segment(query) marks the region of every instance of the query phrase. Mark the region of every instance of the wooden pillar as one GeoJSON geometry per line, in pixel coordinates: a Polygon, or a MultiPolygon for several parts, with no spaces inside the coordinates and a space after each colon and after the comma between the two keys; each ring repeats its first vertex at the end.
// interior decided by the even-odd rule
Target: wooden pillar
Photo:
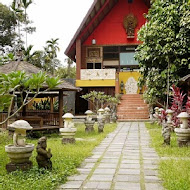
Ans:
{"type": "Polygon", "coordinates": [[[115,86],[115,94],[119,94],[120,92],[119,78],[119,73],[116,73],[115,86]]]}
{"type": "Polygon", "coordinates": [[[81,59],[82,61],[81,55],[82,57],[81,48],[81,41],[79,38],[76,42],[76,79],[79,80],[80,80],[81,75],[80,77],[81,63],[81,59]]]}
{"type": "Polygon", "coordinates": [[[63,113],[63,90],[59,90],[59,127],[63,127],[63,117],[62,119],[63,113]]]}
{"type": "Polygon", "coordinates": [[[53,103],[53,96],[50,96],[50,111],[52,114],[54,110],[53,103]]]}
{"type": "MultiPolygon", "coordinates": [[[[27,109],[27,105],[23,107],[22,110],[22,116],[26,116],[27,109]]],[[[25,91],[23,94],[23,101],[25,99],[26,95],[25,91]]]]}

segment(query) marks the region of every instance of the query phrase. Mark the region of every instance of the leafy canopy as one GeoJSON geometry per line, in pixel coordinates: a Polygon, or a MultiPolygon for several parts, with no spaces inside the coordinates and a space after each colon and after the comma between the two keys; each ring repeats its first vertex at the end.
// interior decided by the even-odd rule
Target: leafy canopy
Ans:
{"type": "Polygon", "coordinates": [[[167,79],[169,73],[169,77],[170,85],[178,82],[179,78],[189,73],[190,63],[190,5],[189,0],[155,0],[146,16],[148,22],[139,30],[138,37],[142,44],[137,47],[136,54],[136,58],[138,61],[141,68],[141,72],[142,76],[139,81],[140,86],[146,85],[146,81],[149,80],[149,85],[146,89],[145,95],[153,94],[146,100],[154,102],[164,100],[167,92],[167,79]],[[155,76],[152,76],[152,71],[156,69],[155,76]]]}
{"type": "Polygon", "coordinates": [[[54,88],[59,84],[60,84],[60,81],[58,77],[52,78],[46,75],[45,73],[41,72],[29,76],[23,71],[17,71],[6,74],[1,73],[0,76],[0,112],[5,111],[8,107],[10,113],[12,106],[14,97],[19,93],[21,97],[21,101],[22,103],[20,107],[11,115],[8,112],[8,117],[4,122],[15,115],[17,112],[21,110],[23,106],[27,105],[30,102],[40,94],[44,92],[54,88]],[[32,94],[32,98],[28,99],[29,95],[31,96],[32,94]]]}

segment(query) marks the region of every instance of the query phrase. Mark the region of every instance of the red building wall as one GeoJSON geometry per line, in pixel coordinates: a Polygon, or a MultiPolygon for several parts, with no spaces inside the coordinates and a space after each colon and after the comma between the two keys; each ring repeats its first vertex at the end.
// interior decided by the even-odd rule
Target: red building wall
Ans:
{"type": "Polygon", "coordinates": [[[128,1],[126,0],[119,0],[118,2],[113,8],[99,25],[83,44],[85,45],[89,45],[93,44],[91,42],[94,37],[96,39],[96,43],[97,45],[101,45],[128,44],[137,44],[140,42],[138,41],[137,40],[137,32],[145,22],[146,21],[143,15],[143,14],[148,12],[148,8],[145,4],[143,0],[133,0],[133,3],[128,3],[128,1]],[[125,30],[123,26],[123,20],[126,15],[131,14],[129,13],[133,13],[137,18],[138,22],[137,21],[137,26],[135,32],[135,38],[133,39],[127,39],[127,35],[125,30]]]}

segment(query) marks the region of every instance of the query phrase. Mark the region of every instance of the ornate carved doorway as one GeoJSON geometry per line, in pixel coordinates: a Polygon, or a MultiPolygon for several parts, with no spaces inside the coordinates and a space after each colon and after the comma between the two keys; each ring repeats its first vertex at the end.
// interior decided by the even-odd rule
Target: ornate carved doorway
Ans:
{"type": "Polygon", "coordinates": [[[127,81],[125,85],[126,94],[137,94],[138,89],[137,82],[134,78],[135,77],[130,77],[127,81]]]}
{"type": "MultiPolygon", "coordinates": [[[[120,85],[122,81],[124,83],[124,87],[123,94],[135,94],[139,93],[139,89],[137,85],[138,77],[139,79],[140,73],[137,71],[128,71],[124,72],[120,72],[119,75],[119,83],[120,85]]],[[[120,92],[121,94],[121,90],[120,88],[120,92]]]]}

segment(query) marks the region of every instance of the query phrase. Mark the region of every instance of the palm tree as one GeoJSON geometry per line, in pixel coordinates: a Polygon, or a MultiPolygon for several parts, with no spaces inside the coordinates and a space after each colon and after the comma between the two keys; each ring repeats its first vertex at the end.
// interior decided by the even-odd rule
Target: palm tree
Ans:
{"type": "Polygon", "coordinates": [[[31,53],[32,51],[33,45],[29,45],[26,49],[23,47],[22,48],[24,56],[24,60],[30,63],[31,63],[34,57],[34,55],[35,57],[38,52],[39,51],[33,51],[35,52],[31,53]]]}
{"type": "Polygon", "coordinates": [[[53,39],[53,38],[50,40],[46,41],[47,46],[46,51],[47,52],[49,53],[50,57],[51,59],[52,57],[52,59],[57,57],[57,51],[60,51],[60,49],[58,45],[58,42],[59,38],[53,39]]]}
{"type": "Polygon", "coordinates": [[[21,39],[20,24],[20,22],[22,15],[23,10],[21,8],[22,4],[21,0],[13,0],[11,7],[12,11],[13,11],[15,16],[17,19],[18,25],[18,29],[19,41],[19,45],[20,47],[21,39]]]}
{"type": "Polygon", "coordinates": [[[73,63],[73,62],[70,58],[66,58],[65,61],[67,64],[67,75],[70,76],[71,67],[73,63]]]}
{"type": "Polygon", "coordinates": [[[26,43],[25,41],[26,45],[26,49],[27,47],[27,32],[26,27],[27,29],[26,25],[27,27],[27,12],[26,11],[29,6],[29,5],[33,3],[32,0],[22,0],[23,8],[24,8],[25,18],[25,25],[26,39],[26,43]]]}

